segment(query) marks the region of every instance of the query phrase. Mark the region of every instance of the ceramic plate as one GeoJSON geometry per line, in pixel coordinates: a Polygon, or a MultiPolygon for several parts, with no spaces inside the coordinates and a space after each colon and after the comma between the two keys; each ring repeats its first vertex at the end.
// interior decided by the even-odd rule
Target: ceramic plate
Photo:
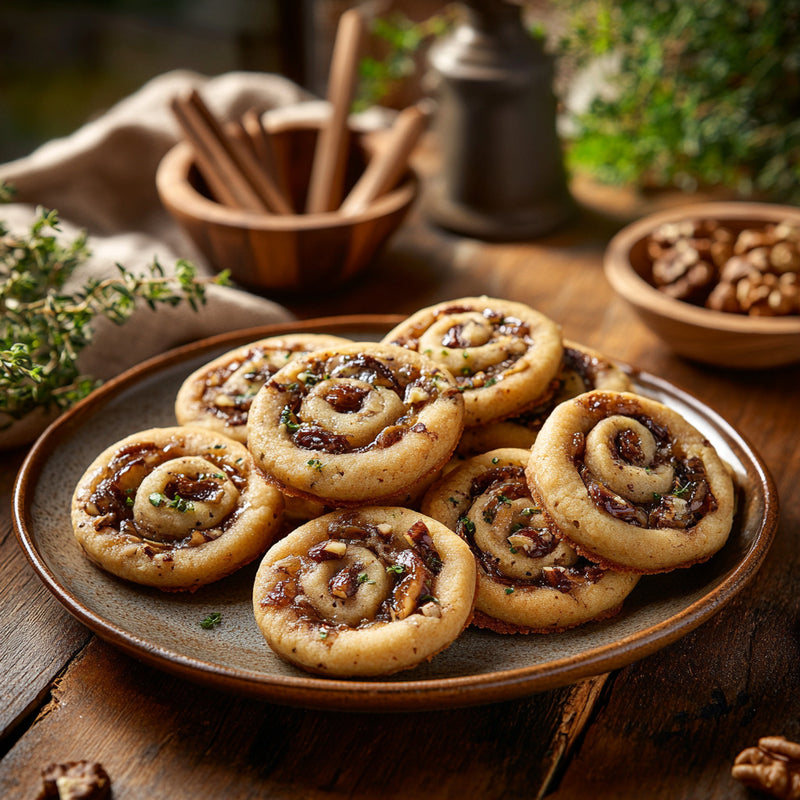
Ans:
{"type": "Polygon", "coordinates": [[[631,371],[639,392],[672,406],[703,432],[733,468],[740,491],[740,505],[732,535],[723,550],[705,564],[667,574],[643,577],[617,617],[553,635],[503,636],[472,628],[430,662],[392,677],[376,680],[341,680],[312,677],[279,660],[267,647],[252,617],[251,590],[256,564],[192,594],[167,594],[123,582],[101,571],[83,557],[72,535],[69,510],[72,490],[88,465],[101,450],[126,435],[150,427],[174,425],[173,399],[181,383],[194,369],[227,350],[262,337],[294,330],[328,332],[360,340],[377,340],[400,318],[348,317],[273,326],[216,337],[161,355],[113,380],[62,417],[34,445],[19,474],[14,495],[14,518],[19,540],[38,575],[67,610],[102,637],[141,660],[188,679],[282,703],[318,708],[397,710],[459,706],[498,701],[556,687],[624,666],[663,647],[697,627],[740,591],[761,565],[777,526],[777,497],[774,484],[758,454],[735,430],[700,401],[655,376],[631,371]],[[208,631],[198,624],[211,612],[220,612],[223,623],[208,631]]]}

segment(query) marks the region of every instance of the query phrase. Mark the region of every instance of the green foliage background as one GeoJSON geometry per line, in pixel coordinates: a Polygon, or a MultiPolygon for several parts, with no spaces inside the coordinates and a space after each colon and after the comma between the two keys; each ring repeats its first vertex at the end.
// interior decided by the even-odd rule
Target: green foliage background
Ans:
{"type": "MultiPolygon", "coordinates": [[[[602,182],[653,187],[676,187],[688,191],[720,187],[744,197],[800,204],[800,0],[554,0],[548,4],[532,0],[530,34],[545,38],[557,61],[558,91],[563,101],[568,99],[571,77],[598,60],[613,56],[619,67],[583,113],[564,112],[570,123],[564,138],[566,163],[573,173],[588,173],[602,182]]],[[[372,34],[388,42],[388,54],[384,60],[369,59],[362,64],[362,105],[380,101],[390,82],[408,77],[414,69],[411,55],[447,31],[456,18],[451,4],[433,18],[417,24],[399,14],[376,22],[372,34]]]]}
{"type": "Polygon", "coordinates": [[[571,14],[567,33],[559,44],[559,54],[579,65],[615,51],[621,66],[611,88],[617,95],[612,99],[597,96],[587,112],[575,118],[576,132],[568,141],[567,156],[571,169],[590,172],[603,181],[658,186],[676,186],[688,190],[722,185],[744,196],[760,195],[772,200],[800,203],[800,0],[706,0],[696,3],[679,0],[566,0],[571,14]]]}

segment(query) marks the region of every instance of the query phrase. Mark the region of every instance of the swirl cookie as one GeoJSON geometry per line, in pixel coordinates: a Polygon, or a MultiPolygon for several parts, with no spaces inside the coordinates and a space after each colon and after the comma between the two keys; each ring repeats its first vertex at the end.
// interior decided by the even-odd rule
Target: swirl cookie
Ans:
{"type": "Polygon", "coordinates": [[[711,444],[677,412],[654,400],[629,393],[593,391],[560,404],[546,420],[534,444],[526,472],[529,482],[539,491],[544,506],[576,549],[602,564],[642,573],[662,572],[706,560],[724,545],[731,529],[734,511],[734,489],[729,471],[711,444]]]}
{"type": "Polygon", "coordinates": [[[123,579],[168,591],[193,590],[226,576],[261,555],[275,539],[281,522],[283,501],[279,492],[263,480],[245,446],[204,428],[174,427],[151,429],[126,437],[99,454],[86,471],[73,492],[71,516],[75,536],[88,558],[107,571],[123,579]]]}
{"type": "Polygon", "coordinates": [[[519,415],[500,421],[470,428],[466,428],[457,449],[462,455],[476,455],[492,449],[508,447],[530,448],[545,419],[557,404],[594,388],[616,391],[632,391],[631,379],[620,367],[600,353],[581,344],[565,341],[561,368],[555,393],[543,403],[519,415]]]}
{"type": "Polygon", "coordinates": [[[449,529],[434,520],[402,507],[371,507],[333,512],[303,525],[271,547],[261,562],[255,581],[253,599],[255,619],[270,648],[286,660],[310,672],[343,677],[386,675],[417,665],[449,646],[469,623],[472,612],[476,581],[475,561],[467,545],[449,529]]]}
{"type": "Polygon", "coordinates": [[[285,366],[270,379],[253,401],[248,420],[248,448],[268,479],[285,492],[333,506],[347,506],[384,503],[392,499],[401,504],[414,495],[420,485],[449,459],[463,430],[463,399],[450,374],[422,355],[398,346],[361,342],[309,354],[285,366]]]}
{"type": "Polygon", "coordinates": [[[299,333],[265,338],[234,349],[214,359],[188,376],[180,387],[175,403],[175,414],[179,425],[202,425],[245,444],[247,416],[254,396],[272,375],[295,358],[317,349],[334,347],[351,341],[328,334],[299,333]]]}
{"type": "Polygon", "coordinates": [[[561,362],[563,348],[559,325],[525,304],[485,297],[467,297],[419,310],[389,332],[382,340],[423,353],[451,372],[465,398],[465,426],[475,426],[514,415],[539,403],[553,391],[561,362]]]}
{"type": "Polygon", "coordinates": [[[638,575],[605,570],[583,558],[568,544],[561,540],[559,530],[529,488],[524,471],[530,453],[525,449],[507,448],[494,450],[467,460],[432,487],[423,500],[422,511],[457,532],[470,545],[478,564],[478,586],[473,624],[502,633],[550,632],[568,628],[615,614],[638,581],[638,575]]]}

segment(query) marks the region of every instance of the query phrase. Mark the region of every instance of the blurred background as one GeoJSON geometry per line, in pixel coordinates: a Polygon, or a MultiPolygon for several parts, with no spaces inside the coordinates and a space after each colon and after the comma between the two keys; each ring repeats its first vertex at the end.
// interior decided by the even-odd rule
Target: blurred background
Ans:
{"type": "MultiPolygon", "coordinates": [[[[646,188],[669,186],[688,191],[720,187],[736,195],[800,204],[800,0],[578,0],[521,0],[531,35],[542,38],[555,60],[560,129],[569,169],[608,183],[630,183],[646,188]]],[[[327,71],[337,20],[344,9],[358,4],[374,23],[362,75],[362,105],[374,102],[399,108],[425,93],[425,50],[454,21],[464,4],[427,0],[36,0],[0,0],[0,162],[27,154],[45,140],[69,133],[159,73],[182,67],[210,76],[237,69],[281,73],[321,97],[326,93],[327,71]]]]}
{"type": "Polygon", "coordinates": [[[323,97],[326,90],[327,70],[336,23],[343,10],[354,5],[370,5],[370,14],[393,14],[398,7],[412,19],[423,20],[442,10],[443,3],[430,0],[360,4],[343,0],[36,0],[1,0],[0,13],[0,162],[29,153],[39,142],[71,132],[156,75],[172,69],[190,69],[210,76],[234,70],[277,72],[323,97]]]}

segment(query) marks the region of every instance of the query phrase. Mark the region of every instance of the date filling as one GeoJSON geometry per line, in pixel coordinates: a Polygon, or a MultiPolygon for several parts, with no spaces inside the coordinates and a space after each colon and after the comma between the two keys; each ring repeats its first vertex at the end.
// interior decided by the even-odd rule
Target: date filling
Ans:
{"type": "MultiPolygon", "coordinates": [[[[85,510],[94,518],[94,528],[98,531],[110,529],[137,540],[144,541],[156,549],[177,548],[192,546],[214,539],[230,527],[238,516],[238,509],[229,514],[212,530],[197,529],[183,538],[167,542],[159,540],[157,531],[143,529],[134,519],[134,499],[144,478],[156,467],[174,458],[186,455],[185,449],[177,443],[161,447],[153,443],[142,442],[121,448],[110,461],[104,475],[84,503],[85,510]]],[[[190,476],[177,474],[165,487],[161,496],[149,498],[154,507],[162,504],[185,514],[191,514],[195,502],[215,502],[221,494],[219,479],[230,480],[240,493],[246,488],[246,478],[219,456],[211,452],[205,452],[202,457],[212,464],[215,471],[207,475],[190,476]]]]}
{"type": "MultiPolygon", "coordinates": [[[[504,339],[510,339],[525,346],[514,350],[506,349],[495,363],[485,365],[478,371],[474,371],[465,363],[461,371],[452,372],[459,390],[464,391],[493,385],[502,378],[504,373],[511,369],[534,342],[529,325],[519,319],[490,308],[480,310],[463,305],[454,304],[440,309],[435,313],[433,323],[449,316],[472,312],[479,313],[487,323],[490,333],[487,342],[504,339]]],[[[443,333],[441,340],[442,347],[453,349],[462,348],[466,351],[475,344],[469,335],[467,337],[464,323],[455,323],[443,333]]],[[[393,343],[414,349],[419,349],[419,339],[432,323],[426,323],[418,326],[405,335],[396,339],[393,343]]]]}
{"type": "MultiPolygon", "coordinates": [[[[365,353],[354,356],[336,355],[323,360],[311,360],[296,381],[286,384],[271,381],[268,386],[286,396],[280,419],[295,445],[308,450],[336,454],[388,448],[400,441],[409,431],[434,435],[418,418],[422,409],[438,399],[454,400],[458,391],[447,382],[439,370],[424,372],[412,365],[392,365],[365,353]],[[403,412],[381,428],[374,438],[365,444],[354,445],[347,435],[327,430],[320,421],[303,419],[301,406],[310,389],[321,382],[335,379],[350,379],[366,384],[374,390],[386,390],[396,394],[403,412]]],[[[345,380],[338,385],[333,381],[323,397],[331,412],[338,414],[358,414],[371,394],[370,389],[345,380]]]]}
{"type": "Polygon", "coordinates": [[[324,638],[343,630],[363,627],[405,619],[411,615],[440,616],[438,601],[435,595],[436,577],[442,569],[442,563],[426,524],[420,519],[401,535],[397,535],[388,524],[371,524],[354,512],[341,515],[328,525],[327,537],[309,549],[305,554],[288,556],[272,566],[278,579],[261,601],[262,605],[290,609],[298,622],[319,630],[324,638]],[[312,597],[308,587],[319,585],[318,574],[324,570],[321,597],[312,597]],[[372,609],[365,614],[359,602],[372,609]],[[353,607],[358,609],[353,617],[353,607]]]}
{"type": "MultiPolygon", "coordinates": [[[[632,418],[649,430],[656,442],[655,456],[650,460],[645,458],[637,434],[623,429],[609,444],[614,458],[618,463],[639,467],[646,472],[652,472],[666,465],[672,470],[673,478],[670,490],[663,492],[655,492],[645,501],[634,501],[610,489],[604,482],[602,476],[594,475],[585,462],[586,438],[580,431],[572,437],[572,459],[592,501],[597,508],[614,518],[643,529],[669,528],[689,532],[702,519],[717,508],[717,502],[710,488],[703,462],[697,456],[685,457],[680,452],[680,448],[674,444],[669,430],[645,414],[637,412],[633,407],[620,410],[615,407],[610,411],[632,418]]],[[[593,407],[606,411],[601,401],[593,401],[593,407]]]]}
{"type": "MultiPolygon", "coordinates": [[[[482,514],[483,522],[492,526],[500,509],[520,499],[531,501],[523,504],[519,516],[503,534],[507,539],[509,550],[513,554],[519,551],[530,559],[539,559],[549,555],[558,547],[560,540],[553,530],[555,526],[532,499],[522,466],[503,466],[488,470],[472,480],[467,506],[472,506],[479,498],[489,496],[489,501],[483,507],[482,514]]],[[[476,526],[467,515],[461,515],[456,524],[456,532],[468,543],[485,573],[498,583],[519,588],[551,588],[563,593],[569,593],[579,586],[597,582],[605,571],[581,556],[573,564],[546,567],[527,578],[509,577],[500,568],[500,559],[478,546],[475,540],[476,526]]]]}

